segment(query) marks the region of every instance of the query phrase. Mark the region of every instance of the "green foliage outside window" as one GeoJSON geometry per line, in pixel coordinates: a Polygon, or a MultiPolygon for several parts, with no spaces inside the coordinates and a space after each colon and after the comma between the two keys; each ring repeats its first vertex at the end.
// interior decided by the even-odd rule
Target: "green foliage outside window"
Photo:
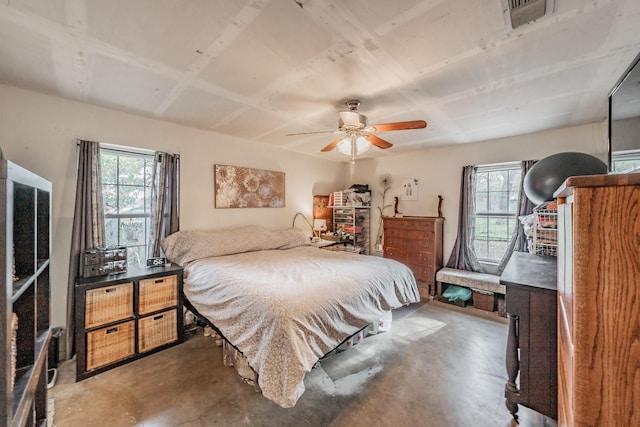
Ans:
{"type": "Polygon", "coordinates": [[[129,266],[144,265],[146,261],[146,247],[150,214],[150,203],[153,161],[153,155],[149,155],[102,149],[101,154],[102,183],[105,220],[106,246],[127,246],[129,266]]]}
{"type": "Polygon", "coordinates": [[[474,248],[478,257],[481,261],[498,262],[505,252],[517,223],[518,195],[521,177],[521,171],[518,164],[506,164],[497,166],[483,167],[478,167],[475,178],[474,200],[476,213],[475,220],[474,248]]]}

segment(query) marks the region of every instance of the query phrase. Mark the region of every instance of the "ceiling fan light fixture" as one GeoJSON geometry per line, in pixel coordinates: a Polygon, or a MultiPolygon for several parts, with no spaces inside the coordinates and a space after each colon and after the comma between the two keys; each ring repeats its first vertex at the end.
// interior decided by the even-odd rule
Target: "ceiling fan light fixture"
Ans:
{"type": "Polygon", "coordinates": [[[354,145],[355,149],[355,154],[360,155],[368,151],[371,147],[371,143],[362,135],[358,136],[354,135],[347,135],[337,143],[337,149],[340,153],[351,156],[353,154],[352,145],[354,145]],[[355,139],[354,144],[352,144],[352,139],[355,139]]]}

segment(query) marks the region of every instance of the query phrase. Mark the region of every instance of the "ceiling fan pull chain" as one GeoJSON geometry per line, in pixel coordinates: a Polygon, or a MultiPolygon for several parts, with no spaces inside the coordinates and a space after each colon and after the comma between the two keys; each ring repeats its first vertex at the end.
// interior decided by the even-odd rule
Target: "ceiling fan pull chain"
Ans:
{"type": "Polygon", "coordinates": [[[352,164],[355,164],[355,158],[357,153],[356,146],[356,139],[357,139],[355,134],[352,134],[351,137],[351,148],[352,164]]]}

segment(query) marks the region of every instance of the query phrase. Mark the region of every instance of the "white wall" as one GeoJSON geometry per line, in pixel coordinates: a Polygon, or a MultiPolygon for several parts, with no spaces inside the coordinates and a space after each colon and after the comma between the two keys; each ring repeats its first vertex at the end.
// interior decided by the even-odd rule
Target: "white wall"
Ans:
{"type": "MultiPolygon", "coordinates": [[[[378,159],[364,159],[351,166],[347,187],[354,183],[361,184],[369,184],[372,189],[372,228],[375,235],[379,221],[378,211],[374,206],[381,206],[379,178],[385,174],[391,174],[394,186],[387,192],[386,203],[393,203],[393,197],[401,195],[402,185],[407,179],[419,178],[419,195],[417,201],[399,201],[398,211],[405,215],[424,216],[437,216],[438,194],[444,197],[442,208],[445,219],[444,232],[444,263],[448,260],[455,241],[458,218],[458,210],[462,167],[466,165],[478,165],[534,159],[541,159],[549,155],[561,152],[584,152],[595,156],[606,162],[607,156],[607,133],[606,122],[602,122],[489,141],[428,149],[396,156],[391,156],[378,159]]],[[[385,210],[385,215],[393,215],[393,209],[385,210]]]]}
{"type": "MultiPolygon", "coordinates": [[[[179,153],[181,157],[181,229],[216,228],[249,224],[258,224],[273,228],[290,226],[296,212],[302,211],[308,218],[312,218],[312,195],[327,194],[343,187],[346,171],[343,164],[302,155],[248,141],[243,141],[211,132],[195,129],[23,90],[0,84],[0,145],[6,158],[53,182],[52,227],[52,326],[64,326],[66,317],[67,276],[76,180],[76,139],[80,138],[113,144],[179,153]],[[281,171],[286,173],[286,207],[254,209],[214,209],[213,172],[214,164],[225,164],[281,171]]],[[[297,226],[306,228],[302,220],[297,226]]]]}
{"type": "Polygon", "coordinates": [[[310,219],[312,210],[312,196],[347,188],[352,184],[370,184],[373,197],[372,222],[372,242],[377,231],[378,217],[376,206],[380,205],[380,175],[391,174],[394,184],[387,194],[386,203],[393,203],[393,197],[400,194],[402,184],[407,179],[418,178],[420,183],[418,201],[400,201],[399,211],[406,215],[437,216],[437,195],[444,196],[443,213],[445,217],[444,247],[445,263],[455,242],[461,168],[468,164],[485,164],[541,158],[562,151],[578,151],[596,155],[605,161],[607,154],[606,123],[592,124],[491,141],[428,149],[406,154],[357,161],[355,165],[327,161],[248,141],[243,141],[208,131],[195,129],[0,85],[0,146],[7,158],[53,182],[52,325],[64,327],[66,307],[68,259],[75,192],[76,154],[76,137],[114,144],[173,152],[181,154],[181,228],[186,229],[226,227],[253,223],[273,227],[289,226],[295,213],[301,211],[310,219]],[[286,175],[286,208],[258,209],[214,209],[213,165],[217,163],[284,171],[286,175]]]}

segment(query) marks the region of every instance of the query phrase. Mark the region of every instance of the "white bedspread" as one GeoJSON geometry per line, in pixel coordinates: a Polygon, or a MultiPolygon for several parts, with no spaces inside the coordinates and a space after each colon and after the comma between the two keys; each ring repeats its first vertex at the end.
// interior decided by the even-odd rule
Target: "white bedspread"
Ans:
{"type": "Polygon", "coordinates": [[[258,374],[258,380],[264,396],[283,407],[293,407],[304,391],[303,378],[319,358],[339,345],[343,340],[382,316],[384,312],[420,300],[414,276],[409,268],[398,262],[384,258],[321,250],[310,246],[301,246],[290,249],[263,250],[193,260],[185,265],[184,293],[193,306],[217,327],[227,339],[245,355],[250,365],[258,374]]]}

